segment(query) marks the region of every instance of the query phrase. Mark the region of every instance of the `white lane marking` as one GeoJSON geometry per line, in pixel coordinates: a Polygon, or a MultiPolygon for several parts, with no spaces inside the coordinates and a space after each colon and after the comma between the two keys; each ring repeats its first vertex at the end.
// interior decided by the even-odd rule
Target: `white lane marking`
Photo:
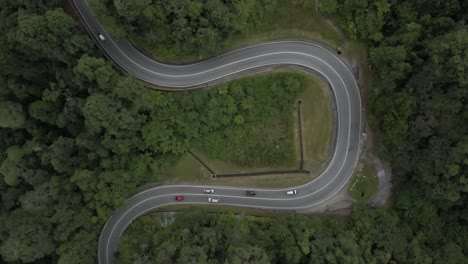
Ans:
{"type": "MultiPolygon", "coordinates": [[[[352,172],[350,174],[340,187],[331,195],[329,195],[323,199],[311,205],[300,207],[291,207],[289,208],[300,209],[309,208],[314,206],[320,203],[322,203],[330,199],[344,187],[347,183],[350,177],[352,172]]],[[[313,193],[296,198],[292,198],[291,200],[305,198],[317,192],[322,190],[330,185],[333,181],[335,179],[340,175],[343,167],[346,162],[343,162],[338,173],[333,177],[332,181],[330,181],[323,187],[317,191],[313,193]]],[[[281,207],[266,207],[260,206],[240,205],[232,204],[238,206],[251,207],[256,208],[275,209],[284,209],[281,207]]],[[[177,187],[181,187],[184,185],[175,185],[171,186],[164,186],[152,188],[155,189],[160,188],[177,187]]],[[[347,147],[349,147],[350,139],[349,141],[350,135],[350,130],[348,130],[348,136],[347,147]]],[[[309,184],[313,184],[313,182],[317,180],[320,176],[312,181],[302,186],[305,186],[309,184]]],[[[354,163],[357,164],[357,158],[359,154],[359,151],[356,151],[356,158],[354,163]]],[[[239,188],[223,188],[228,189],[240,190],[239,188]]],[[[197,186],[186,185],[186,187],[195,187],[197,186]]],[[[345,161],[348,160],[346,152],[345,161]]],[[[268,191],[278,191],[277,189],[275,190],[265,190],[268,191]]],[[[349,111],[349,117],[351,117],[351,111],[349,111]]],[[[330,166],[325,170],[327,171],[331,166],[330,166]]],[[[143,192],[153,190],[150,189],[143,192]]],[[[109,242],[108,240],[107,246],[108,248],[109,242]]],[[[316,69],[312,68],[311,69],[318,71],[316,69]]],[[[362,119],[359,119],[360,124],[362,119]]],[[[360,111],[358,111],[359,115],[360,117],[360,111]]],[[[341,79],[340,75],[337,76],[341,79]]],[[[241,198],[236,196],[232,197],[241,198]]],[[[271,201],[276,199],[272,198],[271,201]]],[[[347,91],[346,87],[345,89],[346,93],[347,91]]],[[[349,118],[349,124],[351,119],[349,118]]],[[[359,143],[357,147],[359,149],[359,143]]],[[[320,175],[324,175],[325,172],[320,175]]],[[[264,199],[263,197],[259,199],[264,199]]],[[[281,200],[280,198],[276,200],[281,200]]],[[[117,221],[120,222],[120,219],[117,221]]],[[[135,195],[139,195],[139,193],[135,195]]],[[[112,230],[111,236],[113,232],[112,230]]]]}
{"type": "MultiPolygon", "coordinates": [[[[207,70],[195,73],[183,75],[184,74],[177,75],[173,75],[160,73],[147,68],[139,64],[122,51],[112,38],[112,37],[107,34],[108,38],[113,45],[127,60],[131,62],[138,67],[144,70],[159,76],[178,78],[189,77],[199,75],[213,71],[222,68],[239,63],[244,61],[251,60],[262,57],[280,54],[291,54],[302,55],[314,58],[324,63],[324,61],[315,56],[307,54],[308,53],[288,51],[284,52],[276,52],[268,53],[250,57],[243,59],[234,61],[217,67],[211,68],[207,70]]],[[[237,73],[238,72],[234,72],[223,76],[214,78],[214,79],[203,82],[203,83],[222,78],[223,77],[237,73]]],[[[296,64],[289,62],[276,63],[279,64],[296,64]]],[[[99,42],[105,50],[103,43],[99,42]]],[[[151,82],[156,85],[158,85],[158,83],[151,82]]],[[[261,66],[255,66],[256,69],[261,66]]],[[[114,61],[119,61],[114,58],[114,61]]],[[[265,64],[268,65],[275,65],[273,64],[265,64]]],[[[120,66],[124,67],[123,65],[119,64],[120,66]]],[[[180,65],[175,67],[181,67],[180,65]]],[[[97,23],[99,26],[101,24],[97,23]]],[[[163,63],[159,65],[164,65],[163,63]]],[[[312,67],[307,67],[312,69],[312,67]]],[[[86,0],[82,0],[86,2],[86,0]]],[[[247,47],[243,49],[247,49],[247,47]]],[[[132,71],[128,71],[129,73],[132,71]]]]}
{"type": "Polygon", "coordinates": [[[341,62],[341,59],[337,56],[330,50],[323,46],[323,44],[315,43],[311,41],[310,42],[302,40],[296,40],[286,39],[284,40],[276,40],[257,44],[232,50],[208,59],[202,61],[186,64],[170,64],[161,62],[153,59],[145,55],[138,50],[132,45],[128,43],[123,43],[125,44],[151,63],[154,63],[165,67],[172,68],[181,68],[195,66],[202,64],[205,64],[214,60],[218,60],[228,55],[239,52],[239,53],[244,50],[253,49],[264,46],[290,43],[295,44],[301,44],[318,48],[331,54],[335,58],[341,62]]]}
{"type": "MultiPolygon", "coordinates": [[[[339,60],[347,69],[351,74],[352,77],[352,74],[348,67],[340,60],[339,60]]],[[[348,146],[349,148],[349,143],[350,131],[348,134],[348,146]]],[[[352,78],[356,86],[357,86],[356,80],[353,78],[352,78]]],[[[330,183],[323,187],[322,189],[328,186],[330,183]]],[[[360,117],[359,122],[361,125],[361,119],[360,117]]],[[[340,173],[342,169],[342,168],[344,165],[340,168],[340,173]]],[[[348,103],[349,101],[349,94],[348,96],[348,103]]],[[[347,154],[345,159],[346,161],[347,159],[347,154]]],[[[329,52],[331,52],[325,49],[323,49],[329,52]]],[[[235,73],[232,73],[228,75],[231,75],[235,73]]],[[[359,117],[360,115],[360,111],[358,111],[359,113],[359,117]]],[[[224,65],[221,67],[226,66],[228,65],[224,65]]],[[[342,80],[340,76],[338,75],[341,80],[342,80]]],[[[360,96],[359,98],[359,103],[360,101],[360,96]]],[[[301,54],[305,54],[303,53],[298,53],[301,54]]],[[[118,47],[119,51],[122,51],[119,49],[118,47]]],[[[345,87],[346,93],[347,91],[345,87]]],[[[304,196],[302,197],[306,197],[308,196],[304,196]]],[[[214,68],[215,69],[210,69],[212,70],[216,69],[214,68]]],[[[338,176],[337,174],[335,177],[335,179],[337,175],[338,176]]],[[[126,56],[125,53],[124,56],[126,56]]],[[[346,87],[346,86],[347,85],[343,86],[346,87]]],[[[356,152],[359,153],[359,151],[356,152]]],[[[332,69],[334,70],[333,67],[332,69]]],[[[341,190],[342,186],[340,189],[341,190]]],[[[267,45],[266,43],[265,45],[267,45]]],[[[247,48],[249,48],[248,46],[247,48]]],[[[233,52],[235,52],[234,50],[233,52]]],[[[223,55],[225,55],[224,53],[223,55]]],[[[240,62],[239,60],[238,62],[240,62]]],[[[236,63],[235,61],[234,63],[236,63]]],[[[219,66],[218,68],[220,68],[219,66]]],[[[349,115],[351,115],[350,113],[349,115]]],[[[339,172],[338,174],[340,174],[339,172]]],[[[193,187],[192,185],[191,187],[193,187]]],[[[274,208],[273,206],[272,208],[274,208]]],[[[336,71],[335,72],[336,74],[336,71]]],[[[106,224],[107,226],[107,223],[106,224]]]]}
{"type": "MultiPolygon", "coordinates": [[[[358,85],[351,70],[350,69],[347,64],[344,63],[338,56],[328,49],[322,45],[316,43],[298,40],[285,40],[283,41],[274,41],[265,43],[261,43],[256,45],[245,47],[231,51],[198,63],[190,64],[191,65],[195,65],[201,63],[205,63],[212,60],[218,59],[226,55],[243,50],[249,49],[262,46],[286,43],[301,43],[313,46],[323,50],[323,51],[327,52],[332,55],[331,57],[335,59],[345,67],[352,77],[353,80],[356,87],[358,87],[358,85]]],[[[82,0],[88,8],[89,13],[90,13],[92,18],[95,18],[91,13],[87,0],[82,0]]],[[[168,67],[184,67],[179,65],[159,64],[168,67]]],[[[100,24],[96,18],[96,24],[105,32],[104,28],[100,24]]],[[[76,4],[76,0],[73,1],[78,10],[82,13],[80,7],[76,4]]],[[[148,57],[142,54],[131,45],[130,46],[143,56],[147,58],[148,57]]],[[[90,29],[91,31],[91,27],[87,21],[87,20],[83,19],[90,29]]],[[[108,37],[112,39],[110,35],[106,33],[108,37]]],[[[359,95],[359,100],[361,106],[361,99],[359,95]]],[[[359,89],[357,89],[358,93],[359,94],[359,89]]],[[[184,65],[187,66],[189,65],[184,65]]]]}
{"type": "MultiPolygon", "coordinates": [[[[161,76],[165,77],[176,78],[183,78],[197,76],[201,75],[205,75],[210,72],[236,64],[238,64],[247,61],[253,60],[259,58],[277,55],[286,54],[293,54],[306,57],[310,57],[318,60],[322,62],[324,61],[313,55],[301,52],[287,51],[272,52],[254,56],[230,62],[231,63],[226,63],[217,67],[214,67],[207,70],[189,74],[179,74],[175,75],[171,74],[164,74],[145,67],[135,61],[122,51],[116,43],[112,41],[114,45],[125,58],[130,62],[136,66],[152,74],[161,76]]],[[[294,62],[282,61],[284,62],[271,63],[265,65],[286,64],[295,64],[294,62]]],[[[228,74],[223,76],[235,74],[231,72],[228,74]]],[[[217,77],[212,79],[219,79],[222,77],[217,77]]],[[[210,82],[210,80],[202,82],[203,83],[210,82]]],[[[159,84],[155,82],[150,82],[157,85],[159,84]]],[[[260,66],[255,66],[256,69],[260,66]]],[[[120,66],[125,67],[119,63],[120,66]]],[[[126,71],[130,73],[132,71],[126,71]]],[[[241,70],[245,71],[246,69],[241,70]]]]}
{"type": "MultiPolygon", "coordinates": [[[[164,186],[158,186],[150,188],[151,189],[144,190],[131,196],[130,198],[133,198],[145,193],[145,192],[150,191],[155,189],[175,187],[194,187],[207,188],[207,186],[185,185],[166,185],[164,186]]],[[[350,102],[349,94],[346,88],[344,81],[336,71],[329,65],[323,61],[322,61],[325,65],[329,66],[330,69],[335,72],[336,76],[340,79],[346,93],[349,105],[351,105],[350,102]]],[[[297,188],[301,188],[313,183],[321,178],[322,175],[326,174],[331,166],[328,166],[318,177],[307,183],[296,187],[297,188]]],[[[224,186],[220,186],[216,188],[235,190],[245,190],[245,188],[240,188],[224,186]]],[[[285,190],[291,188],[279,189],[280,188],[273,189],[269,189],[255,188],[256,190],[265,191],[278,191],[285,190]]],[[[313,68],[309,68],[316,71],[322,74],[328,81],[331,85],[330,79],[322,72],[313,68]]],[[[336,151],[335,151],[330,162],[330,165],[334,163],[336,156],[336,151]]],[[[349,127],[351,127],[351,111],[348,111],[349,119],[348,118],[349,127]]],[[[347,148],[349,147],[350,129],[348,131],[348,141],[347,148]]],[[[340,108],[339,104],[336,104],[337,112],[339,112],[340,108]]],[[[340,127],[340,122],[338,122],[338,126],[340,127]]],[[[305,65],[299,65],[305,67],[305,65]]],[[[345,157],[348,155],[347,152],[345,157]]]]}
{"type": "MultiPolygon", "coordinates": [[[[347,151],[346,153],[344,161],[341,165],[339,170],[330,181],[321,188],[309,194],[303,195],[303,196],[285,199],[286,198],[256,198],[237,196],[217,195],[223,197],[236,198],[258,200],[295,200],[304,199],[317,193],[324,189],[334,182],[335,179],[340,175],[346,162],[348,156],[347,151]]],[[[157,197],[173,196],[173,194],[166,194],[168,195],[153,196],[142,201],[133,206],[129,209],[119,218],[115,224],[114,224],[106,243],[106,255],[108,255],[108,250],[110,239],[116,228],[120,222],[131,210],[145,201],[153,199],[157,197]]],[[[336,74],[341,81],[348,97],[348,103],[349,101],[349,95],[346,88],[346,85],[341,77],[331,66],[324,62],[325,65],[329,66],[332,71],[336,74]]],[[[348,136],[346,151],[350,144],[351,118],[351,111],[348,111],[349,118],[348,121],[349,125],[348,136]]],[[[305,208],[311,207],[315,205],[331,198],[334,194],[331,196],[327,195],[324,199],[311,205],[306,206],[305,208]]],[[[349,177],[345,177],[347,178],[344,184],[335,193],[335,194],[342,189],[344,185],[349,181],[349,177]]],[[[192,194],[190,195],[202,196],[206,196],[203,194],[192,194]]],[[[320,72],[330,82],[329,77],[320,72]]],[[[331,166],[327,167],[327,171],[328,170],[331,166]]],[[[312,185],[312,182],[307,183],[312,185]]],[[[320,174],[324,176],[324,173],[320,174]]],[[[193,187],[192,185],[188,187],[193,187]]],[[[280,206],[276,208],[281,208],[280,206]]],[[[299,206],[295,208],[300,208],[299,206]]]]}
{"type": "MultiPolygon", "coordinates": [[[[341,83],[342,83],[348,98],[348,103],[350,103],[349,98],[349,94],[346,88],[347,87],[340,75],[337,73],[335,69],[331,67],[328,63],[325,62],[320,59],[316,58],[317,60],[321,61],[331,69],[338,77],[341,81],[341,83]]],[[[334,179],[340,175],[343,167],[346,162],[343,162],[338,173],[334,176],[332,181],[330,181],[323,187],[317,191],[308,195],[301,196],[301,198],[305,198],[327,187],[332,183],[334,179]]],[[[329,82],[331,84],[329,77],[323,74],[323,72],[319,71],[314,68],[310,68],[322,74],[329,82]]],[[[350,129],[348,131],[348,136],[347,147],[349,147],[350,139],[349,141],[350,135],[350,129]]],[[[348,118],[349,124],[349,128],[350,128],[351,116],[351,111],[348,112],[349,116],[349,120],[348,118]]],[[[348,178],[340,188],[338,191],[342,189],[347,182],[349,178],[348,176],[348,178]]],[[[334,195],[332,195],[322,200],[327,200],[333,196],[334,195]]],[[[307,184],[311,184],[318,179],[318,178],[313,181],[307,184]]],[[[346,152],[345,161],[347,160],[347,154],[346,152]]],[[[332,166],[329,166],[326,171],[331,167],[332,166]]],[[[314,55],[309,57],[314,57],[315,59],[314,55]]],[[[336,107],[339,107],[338,103],[336,107]]],[[[294,198],[297,199],[301,199],[299,198],[294,198]]],[[[190,186],[188,187],[192,187],[194,186],[190,186]]]]}

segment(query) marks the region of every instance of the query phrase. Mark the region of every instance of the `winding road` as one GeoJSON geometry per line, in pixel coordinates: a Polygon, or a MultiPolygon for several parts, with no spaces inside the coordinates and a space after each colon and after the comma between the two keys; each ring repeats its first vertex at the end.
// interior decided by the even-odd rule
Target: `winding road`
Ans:
{"type": "Polygon", "coordinates": [[[185,90],[208,86],[250,74],[257,70],[269,70],[273,67],[278,68],[292,66],[299,67],[312,71],[322,79],[327,81],[331,89],[331,94],[334,98],[336,113],[336,143],[329,165],[322,174],[307,184],[295,187],[297,195],[287,196],[284,189],[261,189],[247,188],[258,193],[253,197],[245,195],[246,188],[228,187],[215,187],[215,194],[204,194],[203,189],[210,186],[184,185],[171,185],[154,187],[140,192],[129,198],[122,207],[118,209],[105,225],[99,238],[98,251],[98,261],[103,264],[113,263],[119,239],[125,230],[135,219],[156,208],[174,204],[208,204],[208,197],[215,197],[220,199],[218,206],[235,206],[281,210],[298,210],[312,208],[325,204],[344,188],[352,175],[358,160],[361,144],[361,100],[358,86],[352,73],[345,63],[334,53],[319,44],[300,41],[277,41],[244,48],[198,63],[186,65],[171,65],[158,62],[140,53],[128,43],[114,39],[108,34],[93,15],[86,0],[70,0],[81,17],[83,23],[109,57],[124,70],[142,81],[162,87],[166,90],[185,90]],[[185,195],[184,201],[175,201],[175,195],[185,195]],[[99,39],[99,33],[104,36],[105,40],[99,39]]]}

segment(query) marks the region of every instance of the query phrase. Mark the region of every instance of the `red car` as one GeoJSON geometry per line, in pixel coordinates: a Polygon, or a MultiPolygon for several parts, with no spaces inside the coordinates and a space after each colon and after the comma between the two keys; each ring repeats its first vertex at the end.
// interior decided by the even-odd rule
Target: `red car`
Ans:
{"type": "Polygon", "coordinates": [[[176,196],[176,200],[179,201],[180,201],[184,200],[184,196],[176,196]]]}

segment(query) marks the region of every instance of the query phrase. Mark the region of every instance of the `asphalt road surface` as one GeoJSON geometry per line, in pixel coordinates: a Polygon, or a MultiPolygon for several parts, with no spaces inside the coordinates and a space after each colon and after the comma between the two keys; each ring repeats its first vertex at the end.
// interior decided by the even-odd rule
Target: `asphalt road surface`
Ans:
{"type": "Polygon", "coordinates": [[[133,221],[151,210],[163,206],[175,204],[207,204],[209,197],[220,198],[219,203],[212,205],[221,206],[231,205],[235,206],[281,210],[297,210],[316,207],[325,204],[345,186],[352,175],[358,160],[360,150],[361,120],[361,100],[358,86],[352,73],[337,55],[321,45],[299,41],[278,41],[244,48],[198,63],[186,65],[171,65],[158,62],[143,55],[127,43],[112,38],[103,28],[92,14],[85,0],[70,0],[80,15],[83,23],[112,60],[130,74],[148,83],[163,87],[167,90],[180,90],[206,86],[228,79],[233,76],[238,77],[252,73],[256,69],[272,66],[285,67],[289,65],[299,66],[314,71],[320,77],[328,82],[332,91],[330,95],[335,97],[337,117],[336,124],[336,144],[328,167],[322,174],[307,184],[293,188],[297,190],[297,195],[286,195],[286,189],[263,189],[228,187],[215,187],[215,194],[204,194],[203,189],[209,186],[185,185],[172,185],[154,187],[140,192],[129,198],[122,208],[118,209],[105,225],[99,238],[98,253],[98,263],[113,263],[120,236],[133,221]],[[256,190],[257,195],[253,197],[245,195],[245,189],[256,190]],[[185,196],[184,201],[175,201],[176,194],[185,196]],[[99,39],[99,33],[104,36],[105,40],[99,39]]]}

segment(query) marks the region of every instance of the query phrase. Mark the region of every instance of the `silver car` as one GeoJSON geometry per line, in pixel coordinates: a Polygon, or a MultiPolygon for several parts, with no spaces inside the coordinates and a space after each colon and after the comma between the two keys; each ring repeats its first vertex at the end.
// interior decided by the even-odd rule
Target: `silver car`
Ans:
{"type": "Polygon", "coordinates": [[[219,203],[220,199],[218,198],[208,198],[208,202],[213,203],[219,203]]]}
{"type": "Polygon", "coordinates": [[[213,194],[215,192],[214,189],[204,189],[203,192],[209,194],[213,194]]]}

